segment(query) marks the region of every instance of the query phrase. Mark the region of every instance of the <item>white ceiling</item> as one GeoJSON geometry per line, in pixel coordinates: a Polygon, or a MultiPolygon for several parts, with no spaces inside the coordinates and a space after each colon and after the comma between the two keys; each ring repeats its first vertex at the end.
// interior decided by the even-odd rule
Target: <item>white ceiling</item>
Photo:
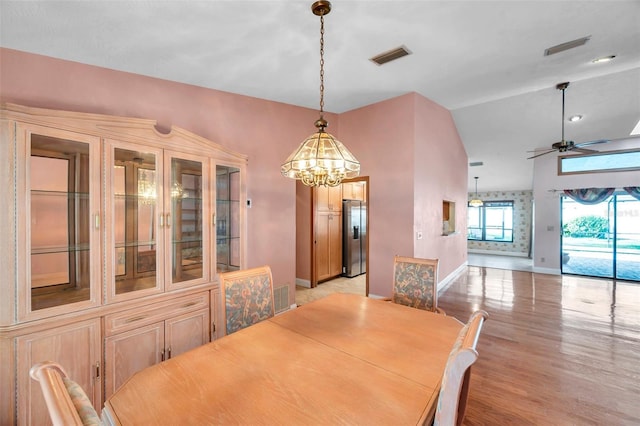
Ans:
{"type": "MultiPolygon", "coordinates": [[[[464,1],[334,0],[332,11],[325,19],[325,110],[339,113],[414,91],[451,110],[471,162],[482,161],[484,166],[469,168],[469,188],[474,189],[474,176],[479,176],[478,191],[532,188],[533,160],[527,160],[529,149],[545,148],[561,139],[561,92],[555,89],[556,83],[571,81],[566,93],[566,115],[583,114],[585,119],[577,123],[566,123],[566,138],[576,142],[627,137],[640,118],[640,1],[464,1]],[[374,65],[368,58],[401,45],[406,46],[413,54],[382,66],[374,65]],[[545,48],[586,36],[592,36],[584,46],[545,57],[545,48]],[[595,65],[590,60],[607,55],[616,55],[615,61],[595,65]]],[[[0,1],[0,43],[3,47],[317,109],[319,101],[319,18],[310,12],[311,0],[252,1],[240,0],[177,1],[107,0],[57,1],[0,1]]]]}

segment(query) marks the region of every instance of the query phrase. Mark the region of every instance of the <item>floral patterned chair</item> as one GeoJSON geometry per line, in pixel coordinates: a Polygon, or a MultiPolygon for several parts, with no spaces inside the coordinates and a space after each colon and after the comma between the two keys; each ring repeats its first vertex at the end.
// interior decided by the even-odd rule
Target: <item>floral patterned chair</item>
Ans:
{"type": "Polygon", "coordinates": [[[84,425],[102,425],[101,420],[82,387],[74,381],[68,378],[67,374],[60,364],[50,361],[34,364],[30,370],[30,377],[39,382],[53,426],[84,425]]]}
{"type": "Polygon", "coordinates": [[[488,313],[482,310],[478,310],[472,314],[466,325],[461,329],[448,358],[443,375],[433,426],[446,426],[461,425],[463,420],[468,396],[470,376],[470,368],[478,358],[476,347],[483,323],[488,317],[488,313]]]}
{"type": "Polygon", "coordinates": [[[273,317],[275,313],[272,274],[269,265],[245,270],[220,273],[220,284],[223,290],[225,299],[224,310],[226,333],[227,335],[269,318],[273,317]]]}
{"type": "Polygon", "coordinates": [[[391,300],[395,303],[444,314],[444,311],[437,307],[438,259],[425,259],[409,257],[395,256],[394,261],[394,271],[393,296],[391,300]]]}

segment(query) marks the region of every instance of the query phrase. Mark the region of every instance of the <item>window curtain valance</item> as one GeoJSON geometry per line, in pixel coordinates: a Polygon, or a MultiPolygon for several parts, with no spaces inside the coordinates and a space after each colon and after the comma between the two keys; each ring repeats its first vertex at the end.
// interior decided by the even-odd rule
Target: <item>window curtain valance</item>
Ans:
{"type": "Polygon", "coordinates": [[[581,189],[565,189],[564,194],[580,204],[590,205],[597,204],[605,200],[613,194],[616,188],[583,188],[581,189]]]}
{"type": "Polygon", "coordinates": [[[627,193],[633,197],[638,200],[640,200],[640,187],[638,186],[634,187],[625,187],[623,188],[627,193]]]}

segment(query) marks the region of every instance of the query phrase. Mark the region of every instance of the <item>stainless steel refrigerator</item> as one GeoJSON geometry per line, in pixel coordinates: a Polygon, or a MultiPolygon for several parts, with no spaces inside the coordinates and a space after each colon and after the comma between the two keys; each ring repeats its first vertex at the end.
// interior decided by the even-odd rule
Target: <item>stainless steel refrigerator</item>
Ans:
{"type": "Polygon", "coordinates": [[[366,247],[367,211],[365,202],[358,200],[343,200],[343,207],[342,211],[343,223],[343,276],[350,277],[354,277],[361,274],[366,273],[366,247]]]}

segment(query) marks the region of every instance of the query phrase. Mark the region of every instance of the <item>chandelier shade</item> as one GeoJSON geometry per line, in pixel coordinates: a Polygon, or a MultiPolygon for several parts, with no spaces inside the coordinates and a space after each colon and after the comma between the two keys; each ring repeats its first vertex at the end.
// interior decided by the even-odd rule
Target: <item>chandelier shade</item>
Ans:
{"type": "Polygon", "coordinates": [[[469,206],[474,207],[480,207],[484,205],[483,201],[479,198],[477,190],[477,187],[478,177],[474,177],[475,181],[475,195],[468,203],[469,206]]]}
{"type": "Polygon", "coordinates": [[[337,186],[343,179],[359,176],[360,164],[344,145],[333,136],[325,131],[324,127],[326,122],[319,120],[320,124],[317,123],[318,131],[305,139],[300,145],[297,150],[293,152],[281,167],[282,174],[287,177],[300,180],[307,186],[337,186]]]}
{"type": "Polygon", "coordinates": [[[323,117],[324,101],[324,16],[330,12],[332,4],[328,1],[320,0],[313,3],[311,8],[314,15],[320,16],[321,27],[320,34],[320,117],[315,123],[318,131],[306,138],[281,166],[281,172],[283,176],[299,180],[305,185],[313,187],[321,185],[326,186],[338,186],[343,179],[357,177],[360,171],[360,164],[347,148],[333,136],[324,130],[329,125],[323,117]]]}
{"type": "Polygon", "coordinates": [[[474,207],[479,207],[483,205],[483,201],[481,199],[477,198],[474,198],[469,201],[469,206],[474,207]]]}

